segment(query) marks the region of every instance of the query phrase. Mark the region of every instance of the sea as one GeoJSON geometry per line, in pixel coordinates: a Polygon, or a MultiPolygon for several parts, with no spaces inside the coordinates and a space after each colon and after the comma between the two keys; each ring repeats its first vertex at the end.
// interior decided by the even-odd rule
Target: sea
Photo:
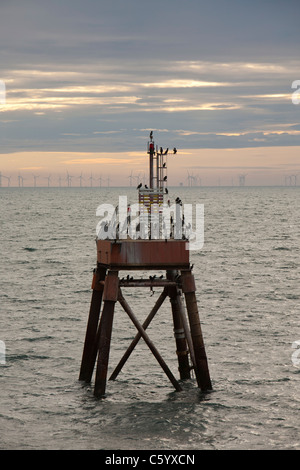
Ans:
{"type": "MultiPolygon", "coordinates": [[[[287,186],[275,187],[169,187],[169,200],[180,197],[184,204],[204,204],[204,242],[202,248],[189,252],[197,287],[197,300],[213,390],[204,394],[198,387],[194,376],[182,383],[182,391],[176,391],[144,341],[140,341],[115,381],[108,381],[105,398],[94,398],[94,375],[89,385],[78,381],[91,296],[92,272],[96,265],[96,245],[97,207],[103,203],[118,204],[119,195],[126,195],[131,203],[137,202],[137,188],[74,188],[22,188],[0,187],[0,383],[0,450],[71,450],[193,452],[204,450],[300,450],[300,304],[300,187],[287,186]]],[[[170,302],[166,300],[146,331],[175,377],[179,378],[170,302]]],[[[122,307],[116,305],[109,361],[109,375],[113,370],[137,332],[122,307]]],[[[160,294],[160,288],[150,288],[123,289],[124,296],[142,323],[160,294]]],[[[138,279],[150,273],[137,271],[133,275],[138,279]]]]}

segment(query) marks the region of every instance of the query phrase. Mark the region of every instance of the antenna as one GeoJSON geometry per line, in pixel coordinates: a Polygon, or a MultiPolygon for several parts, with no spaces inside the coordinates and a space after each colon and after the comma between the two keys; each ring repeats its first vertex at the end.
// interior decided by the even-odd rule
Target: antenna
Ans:
{"type": "MultiPolygon", "coordinates": [[[[155,188],[155,179],[156,181],[156,189],[163,189],[167,181],[167,173],[166,175],[167,167],[167,156],[169,151],[169,147],[164,150],[161,146],[159,150],[157,145],[155,151],[155,144],[153,138],[153,130],[150,133],[150,140],[148,143],[147,152],[149,155],[149,185],[151,190],[155,188]],[[154,164],[156,160],[156,177],[154,174],[154,164]]],[[[173,154],[177,154],[177,150],[174,146],[173,150],[173,154]]]]}

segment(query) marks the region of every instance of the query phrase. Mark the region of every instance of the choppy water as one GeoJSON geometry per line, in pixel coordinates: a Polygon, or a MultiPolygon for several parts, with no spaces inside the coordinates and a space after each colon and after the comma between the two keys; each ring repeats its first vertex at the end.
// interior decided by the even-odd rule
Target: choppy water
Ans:
{"type": "MultiPolygon", "coordinates": [[[[289,187],[259,188],[234,187],[230,188],[188,188],[172,189],[184,202],[205,203],[205,244],[201,251],[191,253],[197,285],[200,314],[214,392],[204,395],[199,391],[194,380],[184,383],[182,392],[177,393],[142,340],[115,382],[108,382],[106,400],[96,400],[93,396],[93,385],[84,387],[78,378],[91,294],[90,288],[96,257],[94,237],[97,220],[95,212],[99,203],[117,201],[118,194],[128,194],[135,201],[135,190],[110,188],[0,188],[1,253],[0,274],[0,340],[6,344],[6,364],[0,364],[1,395],[0,400],[0,449],[178,449],[185,450],[208,449],[299,449],[300,366],[292,362],[292,344],[300,339],[299,309],[300,261],[300,213],[299,204],[300,188],[289,187]]],[[[167,301],[147,331],[174,374],[178,377],[170,307],[167,301]]],[[[117,306],[114,324],[110,362],[110,371],[128,346],[135,331],[125,313],[117,306]]],[[[126,295],[137,316],[143,320],[158,296],[158,290],[151,298],[149,290],[127,290],[126,295]]]]}

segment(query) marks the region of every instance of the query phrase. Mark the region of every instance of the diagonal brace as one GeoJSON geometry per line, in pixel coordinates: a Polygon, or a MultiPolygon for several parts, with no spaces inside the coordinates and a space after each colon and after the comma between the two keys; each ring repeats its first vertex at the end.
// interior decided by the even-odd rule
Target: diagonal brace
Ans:
{"type": "MultiPolygon", "coordinates": [[[[120,372],[122,368],[130,356],[142,336],[140,332],[138,332],[128,348],[108,380],[115,380],[120,372]]],[[[166,298],[168,294],[168,289],[165,287],[156,302],[154,306],[142,325],[144,331],[149,325],[166,298]]]]}
{"type": "Polygon", "coordinates": [[[153,354],[159,363],[173,385],[177,392],[182,390],[180,385],[173,375],[172,373],[159,353],[142,326],[134,314],[129,305],[122,295],[121,289],[119,289],[119,293],[118,300],[121,305],[135,326],[153,354]]]}

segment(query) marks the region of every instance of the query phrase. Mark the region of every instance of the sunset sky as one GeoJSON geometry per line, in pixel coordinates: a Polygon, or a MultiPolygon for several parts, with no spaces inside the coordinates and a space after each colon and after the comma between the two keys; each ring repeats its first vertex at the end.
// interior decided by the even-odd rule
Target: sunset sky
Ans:
{"type": "Polygon", "coordinates": [[[285,184],[288,176],[300,174],[300,105],[292,103],[293,82],[300,79],[299,38],[300,3],[296,0],[254,0],[250,2],[238,0],[185,0],[153,0],[58,0],[0,0],[0,79],[6,90],[6,100],[0,100],[0,170],[3,184],[14,186],[18,186],[18,175],[24,176],[24,186],[32,186],[34,174],[38,186],[47,186],[47,176],[51,177],[51,185],[66,184],[67,173],[73,177],[72,186],[78,186],[82,174],[84,185],[89,186],[91,174],[95,187],[101,176],[103,185],[125,186],[130,184],[130,175],[136,177],[133,184],[149,172],[146,150],[150,129],[154,132],[155,143],[160,147],[178,148],[178,153],[168,158],[169,185],[188,184],[188,174],[204,185],[237,185],[241,174],[246,175],[247,184],[285,184]]]}

